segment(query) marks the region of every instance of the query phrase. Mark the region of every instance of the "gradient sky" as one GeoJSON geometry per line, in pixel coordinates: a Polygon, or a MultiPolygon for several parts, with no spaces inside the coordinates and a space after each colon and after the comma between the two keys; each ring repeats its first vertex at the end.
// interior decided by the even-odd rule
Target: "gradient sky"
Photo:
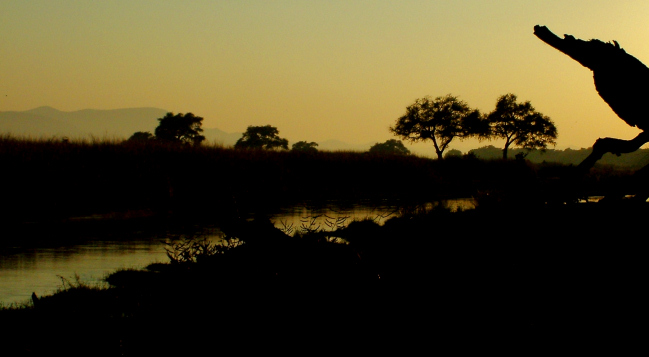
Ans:
{"type": "MultiPolygon", "coordinates": [[[[83,1],[61,0],[0,0],[0,111],[26,110],[45,105],[66,111],[139,107],[158,107],[177,113],[191,112],[205,118],[203,126],[241,133],[250,125],[274,125],[289,142],[337,139],[353,143],[380,142],[394,138],[387,130],[415,99],[428,95],[435,97],[450,93],[486,113],[492,110],[499,95],[515,93],[521,101],[531,101],[535,108],[555,121],[559,133],[557,149],[590,147],[597,138],[607,136],[630,139],[640,132],[621,121],[595,91],[591,71],[533,36],[533,25],[545,25],[559,36],[565,33],[584,39],[617,40],[628,53],[649,64],[649,0],[564,0],[348,1],[255,1],[194,0],[190,1],[140,0],[83,1]]],[[[456,141],[450,147],[465,150],[496,142],[456,141]]]]}

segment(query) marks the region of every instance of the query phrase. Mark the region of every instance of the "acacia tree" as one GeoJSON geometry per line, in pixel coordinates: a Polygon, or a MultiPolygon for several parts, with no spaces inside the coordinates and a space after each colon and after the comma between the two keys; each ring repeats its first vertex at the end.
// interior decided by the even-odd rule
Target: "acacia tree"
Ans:
{"type": "Polygon", "coordinates": [[[468,104],[449,94],[445,96],[433,99],[429,96],[418,99],[411,105],[406,108],[406,113],[398,119],[395,125],[389,128],[391,132],[405,140],[415,142],[428,140],[432,141],[439,159],[443,159],[443,154],[453,139],[458,138],[462,139],[467,137],[484,135],[484,128],[480,127],[483,122],[480,112],[476,109],[469,108],[468,104]]]}
{"type": "Polygon", "coordinates": [[[497,101],[495,110],[488,114],[487,121],[489,124],[491,137],[505,139],[505,144],[503,150],[503,159],[507,159],[508,148],[513,145],[519,147],[529,150],[538,149],[546,149],[549,144],[556,145],[557,130],[554,124],[550,118],[536,111],[529,101],[522,103],[516,103],[517,96],[511,93],[499,97],[497,101]]]}
{"type": "Polygon", "coordinates": [[[404,145],[402,141],[393,139],[389,139],[383,143],[377,143],[370,148],[369,151],[370,153],[381,154],[406,155],[410,154],[410,152],[404,145]]]}
{"type": "Polygon", "coordinates": [[[155,135],[156,139],[169,142],[198,145],[205,140],[204,136],[199,134],[204,130],[201,127],[203,118],[190,113],[183,114],[179,113],[175,115],[172,113],[167,113],[164,117],[158,119],[159,123],[158,127],[155,130],[155,135]]]}
{"type": "Polygon", "coordinates": [[[279,148],[288,150],[288,140],[279,137],[279,132],[277,128],[270,125],[264,126],[249,126],[246,131],[238,141],[236,142],[234,147],[240,149],[272,149],[279,148]]]}

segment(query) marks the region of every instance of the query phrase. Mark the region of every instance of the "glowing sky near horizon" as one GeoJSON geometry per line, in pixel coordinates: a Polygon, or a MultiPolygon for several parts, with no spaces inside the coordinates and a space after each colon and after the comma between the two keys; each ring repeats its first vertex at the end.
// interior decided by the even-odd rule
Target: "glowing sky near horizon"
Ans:
{"type": "MultiPolygon", "coordinates": [[[[537,110],[552,118],[559,130],[558,147],[589,148],[597,137],[633,138],[639,131],[620,120],[596,93],[590,71],[533,36],[533,26],[540,23],[559,35],[566,33],[584,39],[617,40],[627,52],[649,64],[649,1],[615,1],[584,0],[504,1],[465,0],[449,1],[318,1],[210,1],[124,0],[100,1],[0,0],[0,111],[26,110],[45,105],[64,110],[158,107],[174,112],[191,112],[205,118],[203,126],[241,133],[250,125],[274,125],[290,142],[335,139],[353,143],[380,142],[394,138],[387,130],[417,97],[453,94],[484,113],[492,110],[499,95],[515,93],[521,101],[531,101],[537,110]]],[[[450,147],[464,150],[489,144],[470,140],[454,142],[450,147]]]]}

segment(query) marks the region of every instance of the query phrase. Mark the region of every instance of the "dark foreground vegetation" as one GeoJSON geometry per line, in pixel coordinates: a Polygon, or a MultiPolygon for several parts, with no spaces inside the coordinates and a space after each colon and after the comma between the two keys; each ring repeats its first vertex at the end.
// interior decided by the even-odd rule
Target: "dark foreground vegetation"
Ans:
{"type": "Polygon", "coordinates": [[[569,187],[557,186],[561,179],[571,174],[572,166],[548,162],[536,163],[524,160],[481,160],[472,155],[436,160],[410,155],[388,155],[354,152],[239,150],[211,145],[191,146],[152,141],[146,143],[98,141],[25,140],[0,136],[0,164],[4,173],[0,177],[0,186],[4,189],[0,215],[3,224],[22,222],[53,222],[90,215],[166,214],[185,215],[190,217],[226,215],[239,211],[263,211],[266,206],[277,206],[307,200],[379,200],[394,199],[424,202],[448,198],[469,197],[495,193],[518,197],[521,202],[545,201],[549,199],[570,200],[591,195],[603,195],[623,189],[623,194],[631,194],[637,182],[631,179],[632,169],[598,166],[576,184],[569,187]],[[565,194],[564,189],[570,189],[569,197],[547,197],[565,194]]]}
{"type": "Polygon", "coordinates": [[[0,310],[2,355],[41,355],[57,351],[70,355],[196,355],[200,352],[290,351],[303,354],[326,350],[364,354],[391,349],[402,356],[452,343],[459,350],[488,335],[493,343],[527,342],[531,350],[553,338],[574,339],[576,331],[597,335],[621,332],[632,338],[643,331],[636,326],[646,320],[644,279],[647,271],[643,238],[637,227],[649,213],[645,201],[615,199],[642,189],[642,175],[601,166],[579,181],[569,179],[572,167],[558,164],[533,164],[526,160],[485,161],[470,157],[431,160],[420,157],[318,152],[296,153],[204,147],[94,143],[0,141],[0,156],[9,174],[2,177],[4,187],[9,188],[2,215],[9,225],[12,219],[25,229],[25,219],[53,224],[75,215],[146,210],[165,218],[218,220],[226,237],[222,246],[190,236],[169,248],[170,263],[152,265],[142,270],[123,269],[107,276],[108,288],[89,286],[77,281],[66,281],[58,294],[35,298],[32,304],[0,310]],[[242,209],[257,209],[299,199],[410,199],[414,201],[474,196],[479,201],[475,210],[456,212],[440,209],[424,212],[415,205],[380,226],[371,221],[351,222],[340,229],[281,231],[264,219],[250,221],[241,216],[242,209]],[[578,198],[598,193],[612,198],[596,204],[576,204],[578,198]]]}
{"type": "MultiPolygon", "coordinates": [[[[549,162],[566,165],[577,165],[590,155],[592,148],[571,149],[557,150],[553,149],[541,150],[528,150],[516,148],[509,150],[511,157],[524,156],[525,159],[535,163],[549,162]]],[[[630,153],[621,154],[620,157],[610,153],[605,154],[599,161],[600,166],[614,166],[637,170],[649,164],[649,149],[640,149],[630,153]]],[[[502,157],[502,149],[494,147],[493,144],[476,149],[470,150],[467,154],[474,155],[479,159],[490,160],[498,159],[502,157]]]]}
{"type": "Polygon", "coordinates": [[[528,353],[554,340],[575,340],[577,334],[606,335],[622,333],[632,340],[643,332],[647,294],[643,283],[647,267],[643,240],[631,222],[638,222],[649,213],[646,204],[622,205],[613,203],[570,205],[521,210],[490,207],[455,213],[441,209],[425,212],[404,212],[403,217],[390,219],[381,227],[370,221],[353,222],[335,231],[302,231],[288,235],[263,221],[233,223],[225,229],[230,240],[219,246],[202,242],[198,236],[170,247],[170,264],[154,264],[143,270],[120,270],[107,277],[110,288],[94,288],[79,282],[68,282],[57,295],[42,297],[27,307],[0,311],[0,320],[9,330],[0,335],[8,355],[39,355],[53,351],[65,351],[66,355],[148,355],[177,353],[188,356],[201,351],[243,353],[263,349],[298,352],[348,349],[362,353],[391,350],[401,354],[453,345],[460,350],[477,346],[465,341],[489,337],[492,343],[513,347],[511,343],[527,343],[528,353]]]}

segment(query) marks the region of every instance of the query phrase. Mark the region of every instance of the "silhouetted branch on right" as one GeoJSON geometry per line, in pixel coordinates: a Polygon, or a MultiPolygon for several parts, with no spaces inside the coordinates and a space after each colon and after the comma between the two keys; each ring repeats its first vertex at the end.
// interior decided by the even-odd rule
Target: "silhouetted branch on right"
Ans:
{"type": "Polygon", "coordinates": [[[572,58],[593,71],[595,87],[599,94],[615,113],[629,125],[644,131],[631,140],[624,140],[612,138],[599,138],[593,146],[593,152],[578,167],[579,173],[584,174],[606,153],[612,153],[618,155],[635,151],[649,141],[649,135],[644,132],[649,126],[649,117],[645,103],[648,94],[646,89],[649,82],[649,68],[636,58],[626,53],[616,41],[608,43],[595,39],[587,41],[576,39],[570,35],[565,35],[561,38],[552,33],[547,27],[536,25],[533,33],[541,40],[572,58]]]}

